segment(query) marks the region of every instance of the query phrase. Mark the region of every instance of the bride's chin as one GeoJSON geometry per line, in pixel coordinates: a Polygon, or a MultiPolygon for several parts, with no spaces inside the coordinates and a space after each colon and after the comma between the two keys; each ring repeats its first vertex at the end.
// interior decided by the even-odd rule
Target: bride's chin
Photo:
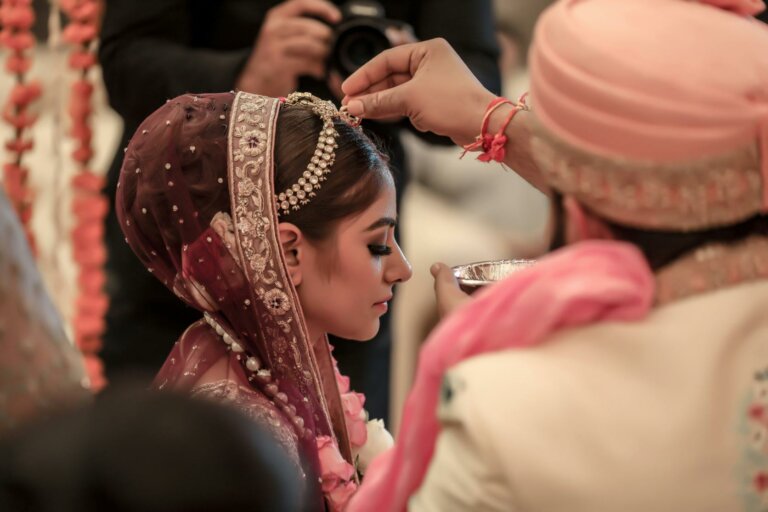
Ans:
{"type": "Polygon", "coordinates": [[[380,323],[378,319],[368,329],[356,331],[349,331],[344,333],[338,332],[329,332],[329,334],[351,341],[364,342],[370,341],[372,339],[377,335],[380,327],[380,323]]]}

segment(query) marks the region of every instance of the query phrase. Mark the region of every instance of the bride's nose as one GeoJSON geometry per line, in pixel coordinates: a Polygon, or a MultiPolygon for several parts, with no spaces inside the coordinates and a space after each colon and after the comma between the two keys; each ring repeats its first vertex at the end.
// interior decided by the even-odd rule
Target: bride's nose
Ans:
{"type": "Polygon", "coordinates": [[[384,277],[387,283],[393,284],[400,282],[404,282],[410,279],[412,275],[412,269],[411,265],[403,253],[399,245],[395,243],[393,252],[389,258],[387,258],[387,267],[385,270],[384,277]]]}

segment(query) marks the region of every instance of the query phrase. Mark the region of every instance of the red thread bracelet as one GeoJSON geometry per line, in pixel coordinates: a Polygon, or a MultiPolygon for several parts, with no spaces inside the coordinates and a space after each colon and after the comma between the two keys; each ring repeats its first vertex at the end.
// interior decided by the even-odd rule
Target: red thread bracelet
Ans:
{"type": "Polygon", "coordinates": [[[463,158],[467,152],[473,151],[482,150],[481,154],[477,158],[479,161],[486,162],[494,161],[503,162],[505,157],[505,147],[508,139],[505,133],[508,126],[518,112],[522,110],[529,110],[526,102],[527,92],[520,96],[516,103],[502,97],[494,98],[489,104],[484,115],[481,127],[481,132],[476,138],[474,142],[467,145],[463,146],[464,151],[460,157],[463,158]],[[490,117],[493,112],[503,104],[510,104],[514,106],[497,133],[494,136],[487,133],[490,117]]]}

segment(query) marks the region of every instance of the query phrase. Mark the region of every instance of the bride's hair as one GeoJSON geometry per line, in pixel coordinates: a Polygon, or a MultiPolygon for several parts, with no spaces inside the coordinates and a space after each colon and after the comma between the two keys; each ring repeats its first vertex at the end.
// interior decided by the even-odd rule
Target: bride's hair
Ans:
{"type": "MultiPolygon", "coordinates": [[[[370,139],[359,130],[336,118],[334,122],[338,137],[335,161],[327,178],[308,204],[281,216],[281,220],[295,224],[310,241],[326,240],[338,221],[363,211],[374,202],[384,187],[392,178],[387,159],[370,139]]],[[[279,114],[276,133],[275,160],[275,190],[285,190],[298,181],[313,156],[322,124],[320,118],[305,107],[284,104],[279,114]]]]}

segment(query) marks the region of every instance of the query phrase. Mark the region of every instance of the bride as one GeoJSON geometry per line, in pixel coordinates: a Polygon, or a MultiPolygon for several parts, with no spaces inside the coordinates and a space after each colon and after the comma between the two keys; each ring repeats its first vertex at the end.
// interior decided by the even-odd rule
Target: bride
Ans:
{"type": "Polygon", "coordinates": [[[183,301],[204,313],[204,318],[190,326],[178,340],[154,382],[158,389],[176,389],[230,403],[272,431],[302,472],[311,502],[318,509],[341,510],[357,486],[356,456],[380,441],[367,435],[378,424],[366,425],[363,396],[349,390],[349,380],[339,374],[325,334],[330,333],[349,339],[365,340],[375,336],[395,284],[407,280],[412,272],[394,237],[396,213],[394,182],[385,158],[355,124],[357,120],[309,94],[296,93],[280,100],[241,92],[182,96],[168,102],[144,121],[127,147],[116,198],[117,214],[128,243],[145,266],[183,301]]]}

